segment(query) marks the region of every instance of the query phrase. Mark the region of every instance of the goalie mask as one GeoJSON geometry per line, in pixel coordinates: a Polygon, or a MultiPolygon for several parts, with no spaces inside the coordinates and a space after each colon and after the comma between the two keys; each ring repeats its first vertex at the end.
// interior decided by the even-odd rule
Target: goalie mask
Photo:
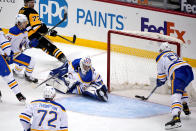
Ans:
{"type": "Polygon", "coordinates": [[[167,51],[171,51],[171,47],[170,49],[168,42],[163,42],[165,43],[161,43],[160,48],[160,50],[158,51],[162,52],[167,51]]]}
{"type": "Polygon", "coordinates": [[[92,64],[91,65],[91,61],[90,57],[84,57],[86,58],[82,58],[80,61],[80,66],[82,74],[86,74],[90,69],[92,64]]]}
{"type": "Polygon", "coordinates": [[[55,95],[56,97],[56,92],[54,88],[51,86],[47,86],[44,88],[43,95],[44,98],[54,99],[55,95]]]}

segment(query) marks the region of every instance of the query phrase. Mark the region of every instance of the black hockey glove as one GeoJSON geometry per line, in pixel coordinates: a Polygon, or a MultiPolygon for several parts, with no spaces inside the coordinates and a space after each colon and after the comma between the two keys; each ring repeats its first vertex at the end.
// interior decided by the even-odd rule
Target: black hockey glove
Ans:
{"type": "Polygon", "coordinates": [[[158,87],[159,87],[165,84],[165,81],[160,81],[162,80],[157,79],[157,84],[156,82],[157,86],[158,87]]]}
{"type": "Polygon", "coordinates": [[[50,36],[55,36],[53,37],[57,36],[57,31],[55,30],[51,30],[50,32],[50,36]]]}

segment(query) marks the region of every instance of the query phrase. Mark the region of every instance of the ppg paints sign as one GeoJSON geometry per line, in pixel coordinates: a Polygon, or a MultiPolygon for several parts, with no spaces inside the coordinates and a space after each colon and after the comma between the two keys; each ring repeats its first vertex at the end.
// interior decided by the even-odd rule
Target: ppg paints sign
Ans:
{"type": "Polygon", "coordinates": [[[181,0],[181,11],[185,11],[184,12],[196,14],[196,0],[181,0]]]}
{"type": "MultiPolygon", "coordinates": [[[[50,26],[52,26],[56,25],[59,21],[63,19],[65,8],[67,9],[68,8],[68,4],[67,4],[66,0],[40,0],[39,3],[39,12],[41,21],[42,21],[46,24],[50,26]]],[[[66,21],[59,25],[59,27],[66,27],[68,22],[68,18],[66,21]]]]}

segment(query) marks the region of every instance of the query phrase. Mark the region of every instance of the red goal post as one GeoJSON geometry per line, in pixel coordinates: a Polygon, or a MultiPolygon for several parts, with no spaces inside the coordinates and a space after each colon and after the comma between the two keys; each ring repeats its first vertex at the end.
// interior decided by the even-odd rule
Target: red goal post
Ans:
{"type": "MultiPolygon", "coordinates": [[[[184,43],[180,40],[176,38],[170,36],[166,36],[158,33],[145,32],[137,31],[121,31],[109,30],[107,36],[107,84],[109,92],[111,91],[111,84],[110,86],[111,78],[110,80],[111,74],[111,51],[116,51],[111,48],[113,44],[112,39],[112,35],[118,35],[118,37],[125,36],[134,38],[139,39],[151,41],[159,43],[164,42],[168,42],[168,43],[176,46],[176,50],[178,55],[181,56],[181,44],[183,44],[184,43]]],[[[120,53],[124,53],[127,54],[126,52],[120,51],[120,53]]]]}

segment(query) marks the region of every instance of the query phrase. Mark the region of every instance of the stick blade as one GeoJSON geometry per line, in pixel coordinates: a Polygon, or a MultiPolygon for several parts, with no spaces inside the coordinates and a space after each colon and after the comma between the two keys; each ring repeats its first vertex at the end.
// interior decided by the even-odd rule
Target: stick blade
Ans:
{"type": "Polygon", "coordinates": [[[146,100],[148,99],[143,96],[135,95],[135,97],[140,99],[142,100],[146,100]]]}

